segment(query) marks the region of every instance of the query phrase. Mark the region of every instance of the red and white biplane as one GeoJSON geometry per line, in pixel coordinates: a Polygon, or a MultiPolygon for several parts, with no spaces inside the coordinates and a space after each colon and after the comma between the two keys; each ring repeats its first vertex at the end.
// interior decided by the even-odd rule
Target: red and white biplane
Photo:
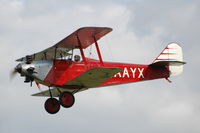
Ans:
{"type": "Polygon", "coordinates": [[[120,84],[141,81],[163,78],[167,79],[171,76],[179,75],[183,70],[183,64],[186,64],[183,61],[182,50],[180,46],[176,43],[170,43],[151,64],[147,65],[137,64],[120,63],[112,62],[104,62],[101,55],[99,47],[97,41],[102,37],[112,31],[112,29],[107,27],[83,27],[74,32],[53,46],[42,51],[16,60],[16,61],[21,62],[14,68],[13,74],[17,72],[21,74],[20,75],[25,77],[25,83],[31,83],[35,81],[39,89],[40,88],[39,83],[49,87],[49,89],[32,95],[35,96],[44,96],[51,97],[46,100],[44,105],[47,112],[51,114],[54,114],[58,112],[61,104],[64,108],[68,108],[73,105],[75,101],[74,94],[78,92],[86,90],[90,88],[100,87],[120,84]],[[99,60],[89,58],[85,57],[84,49],[93,44],[95,44],[99,60]],[[80,55],[74,55],[73,50],[78,48],[80,51],[80,55]],[[58,101],[55,97],[58,97],[58,101]]]}

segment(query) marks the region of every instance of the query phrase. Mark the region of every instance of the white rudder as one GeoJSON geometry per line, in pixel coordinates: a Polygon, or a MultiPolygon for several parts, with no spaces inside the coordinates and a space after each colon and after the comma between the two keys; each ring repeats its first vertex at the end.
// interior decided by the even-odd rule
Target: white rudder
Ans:
{"type": "Polygon", "coordinates": [[[153,62],[153,64],[168,64],[170,72],[170,76],[175,76],[181,74],[183,70],[183,64],[185,64],[185,62],[183,62],[183,55],[181,46],[176,43],[171,43],[167,45],[167,46],[153,62]]]}

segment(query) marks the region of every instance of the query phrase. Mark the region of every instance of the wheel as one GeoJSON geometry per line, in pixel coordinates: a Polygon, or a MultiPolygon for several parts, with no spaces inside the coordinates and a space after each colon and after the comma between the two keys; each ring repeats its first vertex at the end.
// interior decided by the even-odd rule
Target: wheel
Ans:
{"type": "Polygon", "coordinates": [[[60,102],[60,106],[61,105],[66,108],[70,108],[72,105],[73,107],[73,105],[75,101],[74,95],[72,93],[68,92],[62,92],[60,95],[59,100],[60,102]]]}
{"type": "Polygon", "coordinates": [[[44,106],[46,111],[51,114],[53,114],[57,113],[60,109],[60,105],[58,100],[54,98],[48,98],[45,102],[44,106]]]}

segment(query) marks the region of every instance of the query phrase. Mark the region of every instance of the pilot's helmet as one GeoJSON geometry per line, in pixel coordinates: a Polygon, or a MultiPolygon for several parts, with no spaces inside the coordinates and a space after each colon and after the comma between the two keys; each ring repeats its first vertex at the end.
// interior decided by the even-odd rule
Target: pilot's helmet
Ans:
{"type": "Polygon", "coordinates": [[[80,61],[80,56],[79,55],[76,55],[75,54],[74,59],[76,62],[80,61]]]}

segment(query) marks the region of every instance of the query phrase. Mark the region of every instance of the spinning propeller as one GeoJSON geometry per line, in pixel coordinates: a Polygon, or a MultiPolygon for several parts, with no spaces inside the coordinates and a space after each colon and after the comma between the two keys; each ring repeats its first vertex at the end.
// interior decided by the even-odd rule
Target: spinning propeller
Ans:
{"type": "Polygon", "coordinates": [[[21,64],[19,64],[13,69],[15,70],[12,70],[10,74],[10,78],[12,79],[17,75],[15,74],[20,73],[21,75],[22,68],[21,64]]]}

